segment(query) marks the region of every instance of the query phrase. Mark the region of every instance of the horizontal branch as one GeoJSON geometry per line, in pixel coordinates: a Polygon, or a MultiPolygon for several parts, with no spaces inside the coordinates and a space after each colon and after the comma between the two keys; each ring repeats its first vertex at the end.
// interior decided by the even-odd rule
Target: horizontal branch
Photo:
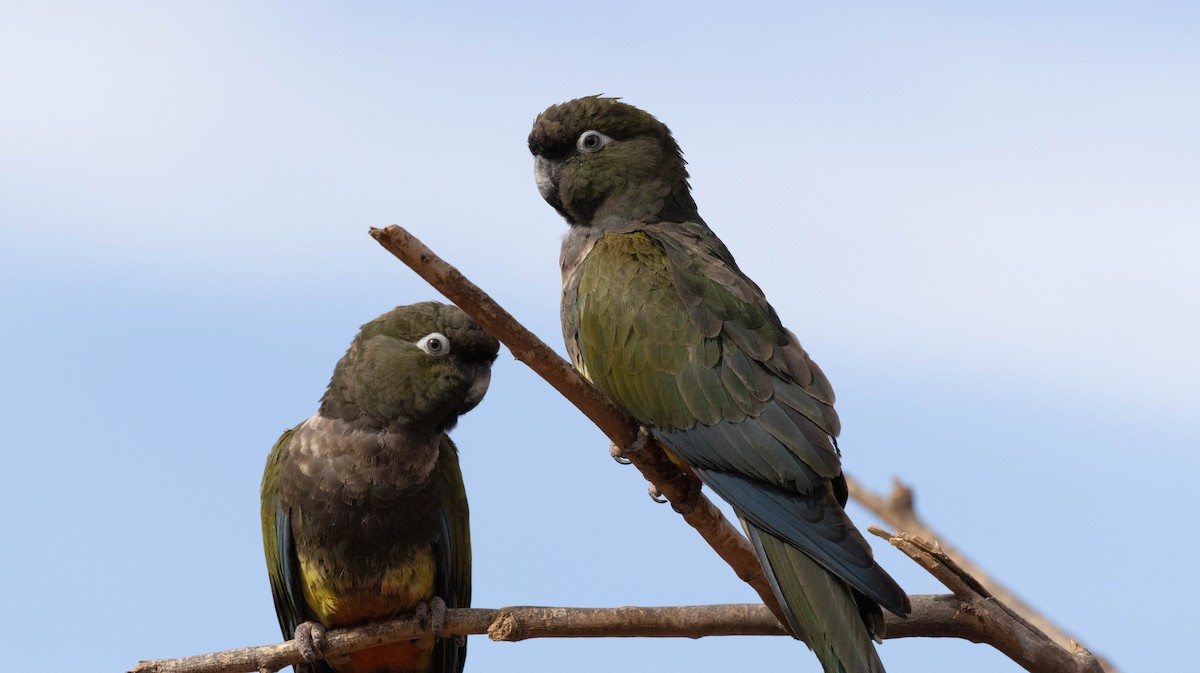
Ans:
{"type": "Polygon", "coordinates": [[[391,225],[383,229],[371,228],[370,233],[379,243],[506,345],[517,360],[522,361],[577,407],[608,436],[621,452],[705,540],[744,582],[749,584],[783,624],[787,622],[751,544],[701,492],[698,478],[672,461],[652,438],[640,433],[639,423],[616,407],[538,337],[529,331],[481,289],[403,228],[391,225]]]}
{"type": "MultiPolygon", "coordinates": [[[[470,608],[447,609],[441,636],[487,634],[492,641],[514,642],[536,638],[586,638],[617,637],[696,638],[716,636],[790,636],[766,606],[757,604],[733,604],[672,607],[575,608],[518,606],[495,609],[470,608]]],[[[139,662],[132,673],[250,673],[275,670],[304,661],[293,640],[273,645],[240,648],[190,657],[139,662]]],[[[907,620],[887,614],[887,638],[924,637],[958,637],[978,641],[980,622],[963,609],[959,600],[951,595],[912,596],[914,612],[907,620]]],[[[328,632],[325,654],[332,657],[432,633],[415,617],[409,616],[394,620],[328,632]]]]}

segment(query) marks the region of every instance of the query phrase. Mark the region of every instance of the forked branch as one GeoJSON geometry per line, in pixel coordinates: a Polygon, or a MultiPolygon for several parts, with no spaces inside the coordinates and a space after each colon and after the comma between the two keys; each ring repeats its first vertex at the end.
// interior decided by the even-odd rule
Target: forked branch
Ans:
{"type": "MultiPolygon", "coordinates": [[[[968,576],[979,585],[985,593],[1011,610],[1066,651],[1072,652],[1082,647],[1079,641],[1005,587],[934,531],[916,512],[915,495],[912,488],[898,480],[894,481],[891,493],[885,497],[870,490],[851,477],[847,477],[850,496],[895,529],[913,538],[933,542],[937,552],[952,560],[964,575],[968,576]]],[[[1096,659],[1105,673],[1117,673],[1116,667],[1104,658],[1097,655],[1096,659]]]]}

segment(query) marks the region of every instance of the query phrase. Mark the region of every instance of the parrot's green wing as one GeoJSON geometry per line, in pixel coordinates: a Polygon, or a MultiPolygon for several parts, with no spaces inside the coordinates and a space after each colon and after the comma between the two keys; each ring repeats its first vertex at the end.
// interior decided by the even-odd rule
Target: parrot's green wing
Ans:
{"type": "MultiPolygon", "coordinates": [[[[315,619],[305,602],[301,581],[300,566],[292,533],[291,517],[280,498],[280,471],[294,433],[294,429],[284,432],[269,454],[261,489],[261,511],[266,559],[271,590],[281,631],[285,639],[293,639],[297,626],[302,622],[315,619]]],[[[314,665],[299,664],[294,668],[298,673],[323,673],[333,671],[321,661],[314,665]]]]}
{"type": "MultiPolygon", "coordinates": [[[[437,467],[441,500],[440,514],[441,536],[435,546],[437,562],[436,595],[442,598],[449,608],[467,608],[471,602],[471,567],[472,563],[468,503],[456,448],[448,436],[443,435],[437,467]]],[[[453,637],[438,640],[431,670],[435,673],[459,673],[463,670],[466,654],[466,640],[453,637]]]]}
{"type": "Polygon", "coordinates": [[[707,486],[731,503],[741,519],[793,630],[812,646],[827,673],[881,673],[883,668],[869,636],[882,625],[881,605],[902,616],[911,610],[905,593],[873,560],[869,547],[844,513],[847,490],[835,441],[839,429],[829,382],[781,323],[757,286],[740,271],[727,249],[699,217],[681,151],[667,127],[646,112],[612,98],[590,96],[549,107],[535,122],[528,138],[539,194],[572,225],[562,243],[562,324],[568,352],[581,373],[652,432],[676,459],[691,466],[707,486]]]}
{"type": "Polygon", "coordinates": [[[584,370],[594,383],[641,422],[654,427],[654,434],[750,523],[791,544],[875,602],[895,612],[908,613],[907,596],[873,560],[869,547],[842,510],[844,491],[838,452],[832,438],[839,430],[830,384],[779,320],[758,287],[741,273],[722,243],[701,222],[663,226],[641,224],[629,231],[604,234],[594,243],[579,272],[577,346],[584,370]]]}

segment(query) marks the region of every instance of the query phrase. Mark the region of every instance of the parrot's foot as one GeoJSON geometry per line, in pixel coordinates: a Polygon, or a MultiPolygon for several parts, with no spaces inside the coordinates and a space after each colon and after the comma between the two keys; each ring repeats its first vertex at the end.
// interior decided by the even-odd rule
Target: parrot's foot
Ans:
{"type": "Polygon", "coordinates": [[[300,653],[306,662],[313,663],[324,656],[323,651],[326,644],[326,628],[320,623],[313,621],[307,621],[298,625],[295,631],[294,638],[300,653]]]}
{"type": "Polygon", "coordinates": [[[639,425],[637,436],[635,440],[626,451],[628,452],[637,453],[646,447],[650,438],[650,431],[645,425],[639,425]]]}
{"type": "Polygon", "coordinates": [[[427,601],[423,601],[417,605],[416,611],[416,616],[422,627],[430,629],[435,637],[440,637],[440,633],[444,625],[447,607],[443,599],[434,595],[427,601]]]}
{"type": "Polygon", "coordinates": [[[610,454],[618,463],[625,464],[632,462],[627,458],[626,454],[639,452],[647,446],[650,438],[648,427],[639,425],[637,436],[633,442],[625,449],[623,450],[615,444],[610,444],[610,454]]]}
{"type": "Polygon", "coordinates": [[[660,504],[667,503],[668,499],[665,497],[657,486],[651,482],[648,482],[648,493],[651,499],[660,504]]]}

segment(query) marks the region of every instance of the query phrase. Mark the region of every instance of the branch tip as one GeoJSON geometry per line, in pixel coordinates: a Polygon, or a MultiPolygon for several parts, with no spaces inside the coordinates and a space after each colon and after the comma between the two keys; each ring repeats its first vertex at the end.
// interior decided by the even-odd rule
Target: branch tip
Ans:
{"type": "Polygon", "coordinates": [[[911,487],[897,478],[893,480],[893,488],[888,500],[889,506],[899,512],[903,512],[915,516],[915,506],[914,493],[911,487]]]}
{"type": "Polygon", "coordinates": [[[891,542],[896,536],[892,533],[881,527],[876,525],[872,525],[867,528],[868,532],[876,536],[891,542]]]}

